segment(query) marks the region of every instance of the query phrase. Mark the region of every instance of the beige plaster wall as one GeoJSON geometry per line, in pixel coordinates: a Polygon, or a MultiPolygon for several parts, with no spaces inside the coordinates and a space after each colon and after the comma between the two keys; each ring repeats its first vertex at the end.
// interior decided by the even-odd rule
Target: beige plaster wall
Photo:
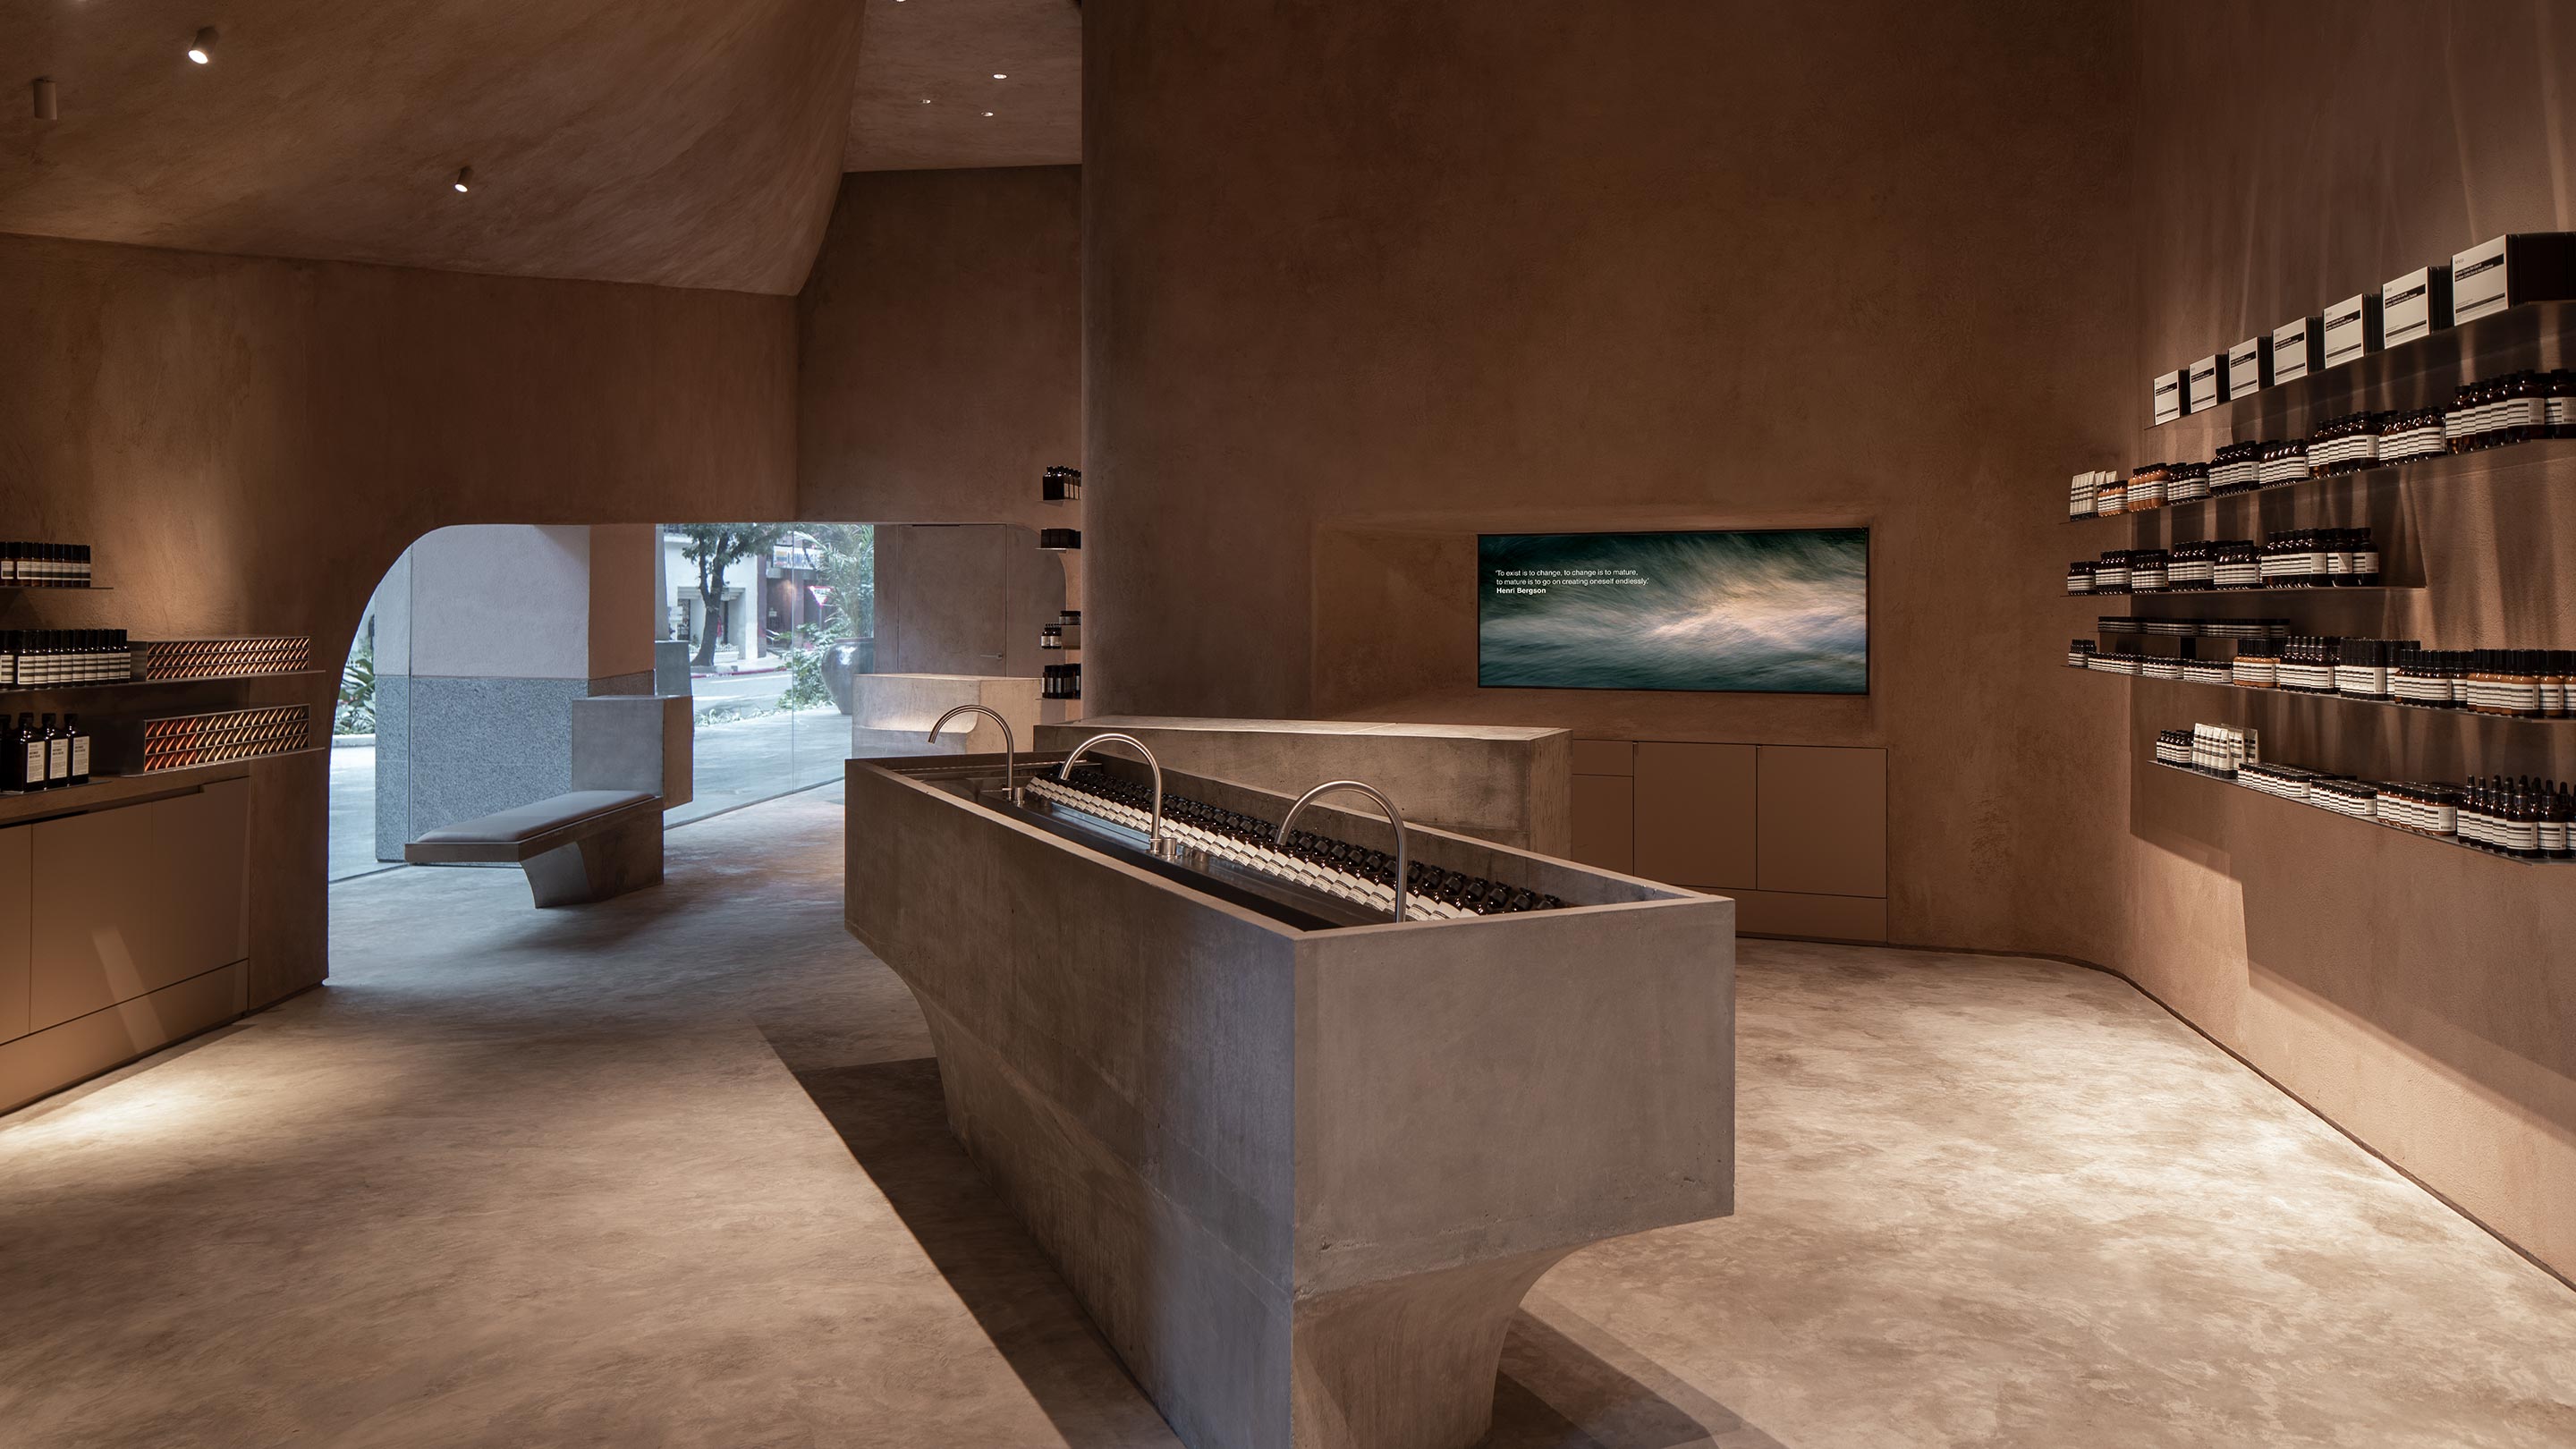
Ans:
{"type": "Polygon", "coordinates": [[[850,173],[797,310],[799,334],[798,428],[802,518],[871,522],[1014,522],[1035,526],[1079,526],[1079,509],[1041,504],[1038,481],[1048,465],[1081,463],[1080,170],[1061,167],[850,173]]]}
{"type": "Polygon", "coordinates": [[[2049,5],[1587,6],[1456,0],[1384,8],[1302,4],[1204,10],[1100,0],[1086,8],[1085,327],[1090,468],[1086,688],[1092,712],[1433,720],[1561,726],[1584,736],[1888,747],[1891,931],[1903,942],[2062,950],[2076,921],[2111,909],[2115,874],[2063,868],[2110,852],[2119,702],[2060,681],[2066,639],[2052,489],[2126,440],[2131,327],[2124,101],[2135,76],[2128,17],[2049,5]],[[1874,530],[1874,691],[1867,699],[1483,690],[1474,687],[1473,535],[1480,530],[1865,524],[1874,530]]]}

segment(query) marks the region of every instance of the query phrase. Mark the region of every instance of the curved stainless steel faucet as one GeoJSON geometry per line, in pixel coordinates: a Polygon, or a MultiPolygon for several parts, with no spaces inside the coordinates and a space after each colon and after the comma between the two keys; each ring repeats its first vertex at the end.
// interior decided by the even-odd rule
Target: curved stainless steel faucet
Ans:
{"type": "Polygon", "coordinates": [[[994,709],[978,704],[956,706],[944,713],[932,726],[927,737],[930,743],[937,743],[946,724],[960,714],[978,713],[988,716],[1000,727],[1005,739],[1005,795],[1010,804],[1021,804],[1021,797],[1015,781],[1016,745],[1014,733],[1008,720],[994,709]]]}
{"type": "Polygon", "coordinates": [[[1407,826],[1396,806],[1379,790],[1361,781],[1344,779],[1328,781],[1314,787],[1301,796],[1285,815],[1276,831],[1275,842],[1284,845],[1297,817],[1310,802],[1331,791],[1348,789],[1364,793],[1378,803],[1393,827],[1396,838],[1394,878],[1394,921],[1405,921],[1409,855],[1407,826]]]}
{"type": "Polygon", "coordinates": [[[1143,741],[1129,734],[1116,732],[1105,732],[1086,739],[1071,752],[1059,768],[1058,780],[1067,780],[1074,765],[1096,745],[1111,742],[1124,743],[1138,750],[1152,771],[1152,799],[1149,853],[1158,858],[1169,859],[1173,852],[1167,850],[1163,833],[1163,782],[1158,759],[1143,741]]]}

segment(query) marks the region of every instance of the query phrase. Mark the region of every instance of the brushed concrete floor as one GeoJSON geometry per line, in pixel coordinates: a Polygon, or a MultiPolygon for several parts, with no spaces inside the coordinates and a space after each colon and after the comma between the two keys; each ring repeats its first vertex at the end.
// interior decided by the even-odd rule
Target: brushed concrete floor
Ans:
{"type": "MultiPolygon", "coordinates": [[[[536,914],[513,872],[397,870],[334,891],[335,984],[97,1085],[0,1119],[0,1442],[13,1446],[1160,1446],[1174,1441],[944,1133],[920,1023],[902,989],[838,927],[838,790],[778,800],[675,832],[669,886],[599,908],[536,914]]],[[[1674,1449],[1678,1446],[2563,1446],[2576,1442],[2576,1296],[2369,1158],[2111,977],[2045,963],[1747,943],[1742,972],[1741,1214],[1582,1252],[1537,1286],[1506,1350],[1495,1449],[1674,1449]]]]}

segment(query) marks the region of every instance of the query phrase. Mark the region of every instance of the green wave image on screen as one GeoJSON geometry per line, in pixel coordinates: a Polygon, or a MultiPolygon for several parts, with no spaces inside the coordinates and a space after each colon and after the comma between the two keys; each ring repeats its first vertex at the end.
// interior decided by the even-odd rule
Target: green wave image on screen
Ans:
{"type": "Polygon", "coordinates": [[[1479,685],[1504,687],[1865,694],[1868,688],[1868,532],[1866,528],[1757,531],[1490,535],[1479,537],[1479,685]]]}

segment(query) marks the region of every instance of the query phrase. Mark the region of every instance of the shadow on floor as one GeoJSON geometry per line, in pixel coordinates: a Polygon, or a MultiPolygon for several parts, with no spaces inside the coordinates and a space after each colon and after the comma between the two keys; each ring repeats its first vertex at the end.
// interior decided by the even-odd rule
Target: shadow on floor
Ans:
{"type": "MultiPolygon", "coordinates": [[[[948,1129],[935,1058],[797,1071],[799,1082],[1072,1449],[1174,1446],[1178,1443],[1038,1246],[989,1186],[948,1129]]],[[[1775,1441],[1561,1309],[1544,1322],[1525,1309],[1516,1319],[1505,1348],[1492,1431],[1479,1449],[1782,1449],[1775,1441]]]]}

